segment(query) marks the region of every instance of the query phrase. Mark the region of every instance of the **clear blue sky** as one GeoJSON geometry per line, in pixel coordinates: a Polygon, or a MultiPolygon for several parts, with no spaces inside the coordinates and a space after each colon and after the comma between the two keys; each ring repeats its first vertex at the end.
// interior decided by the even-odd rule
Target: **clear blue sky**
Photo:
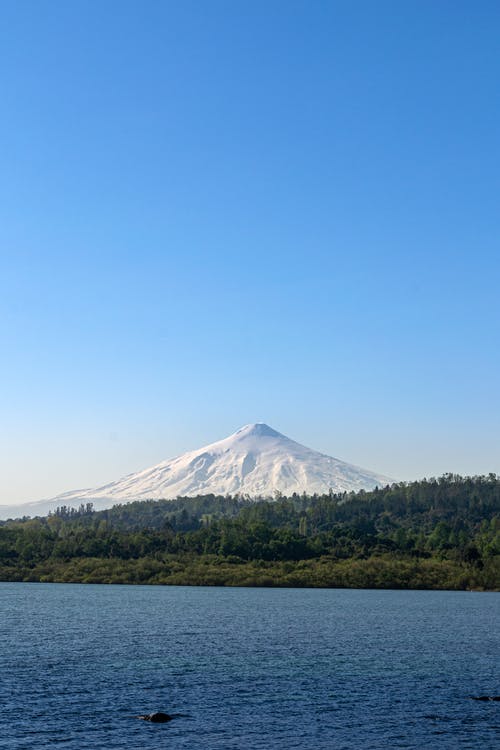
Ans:
{"type": "Polygon", "coordinates": [[[0,502],[20,502],[103,482],[222,437],[248,422],[264,421],[308,446],[397,478],[408,479],[451,471],[466,473],[500,472],[499,214],[499,3],[455,0],[308,2],[203,2],[11,0],[0,8],[0,222],[1,442],[0,502]]]}

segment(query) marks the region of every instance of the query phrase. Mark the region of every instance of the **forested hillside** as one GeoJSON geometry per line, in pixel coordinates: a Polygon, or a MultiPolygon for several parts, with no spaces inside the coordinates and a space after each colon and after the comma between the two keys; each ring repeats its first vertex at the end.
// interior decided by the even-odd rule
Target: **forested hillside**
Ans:
{"type": "Polygon", "coordinates": [[[330,586],[474,589],[500,589],[500,480],[496,476],[465,478],[448,474],[441,478],[401,484],[355,495],[295,496],[271,501],[212,496],[132,503],[96,513],[89,504],[76,511],[64,507],[46,518],[9,521],[0,525],[0,580],[233,585],[330,586]]]}

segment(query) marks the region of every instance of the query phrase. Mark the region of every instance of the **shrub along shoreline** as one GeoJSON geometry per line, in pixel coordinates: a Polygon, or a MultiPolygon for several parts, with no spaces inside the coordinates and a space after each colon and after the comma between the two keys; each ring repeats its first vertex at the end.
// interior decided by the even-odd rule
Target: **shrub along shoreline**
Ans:
{"type": "Polygon", "coordinates": [[[327,557],[312,560],[271,562],[265,561],[249,561],[211,557],[181,558],[177,556],[164,559],[144,558],[132,560],[93,558],[76,558],[68,562],[43,562],[32,567],[0,568],[0,581],[72,583],[218,586],[399,589],[498,591],[500,568],[498,561],[494,561],[480,570],[470,564],[434,559],[417,560],[410,558],[395,559],[387,556],[372,557],[362,560],[333,560],[327,557]]]}

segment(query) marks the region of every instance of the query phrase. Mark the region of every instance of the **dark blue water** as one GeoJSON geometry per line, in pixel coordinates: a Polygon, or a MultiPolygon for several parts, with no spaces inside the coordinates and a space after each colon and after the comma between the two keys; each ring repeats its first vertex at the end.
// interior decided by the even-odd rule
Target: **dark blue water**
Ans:
{"type": "Polygon", "coordinates": [[[0,747],[5,748],[67,748],[73,750],[185,748],[211,750],[247,749],[364,750],[387,748],[492,750],[500,746],[500,704],[470,701],[469,694],[500,694],[500,594],[331,590],[295,590],[109,586],[0,583],[0,747]],[[188,714],[165,725],[150,724],[131,717],[156,710],[188,714]]]}

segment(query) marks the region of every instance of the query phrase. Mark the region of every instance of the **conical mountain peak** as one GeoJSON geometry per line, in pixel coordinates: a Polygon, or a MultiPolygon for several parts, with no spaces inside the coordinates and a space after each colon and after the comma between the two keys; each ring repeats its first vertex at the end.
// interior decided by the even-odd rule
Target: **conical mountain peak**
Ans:
{"type": "MultiPolygon", "coordinates": [[[[384,486],[393,480],[344,462],[301,445],[262,422],[247,424],[226,438],[160,463],[154,466],[93,489],[68,492],[53,499],[18,507],[18,513],[29,515],[45,513],[62,504],[75,507],[81,503],[91,501],[97,509],[108,508],[117,503],[139,500],[169,499],[209,494],[222,495],[244,495],[250,497],[273,497],[277,491],[283,495],[337,492],[350,492],[384,486]]],[[[0,511],[0,517],[8,517],[12,507],[4,506],[0,511]]]]}
{"type": "Polygon", "coordinates": [[[382,486],[392,481],[388,478],[346,463],[303,446],[262,422],[245,425],[228,437],[184,454],[86,493],[84,499],[106,502],[108,506],[117,502],[209,494],[228,495],[243,494],[252,497],[273,497],[277,491],[285,495],[308,493],[348,492],[382,486]]]}

